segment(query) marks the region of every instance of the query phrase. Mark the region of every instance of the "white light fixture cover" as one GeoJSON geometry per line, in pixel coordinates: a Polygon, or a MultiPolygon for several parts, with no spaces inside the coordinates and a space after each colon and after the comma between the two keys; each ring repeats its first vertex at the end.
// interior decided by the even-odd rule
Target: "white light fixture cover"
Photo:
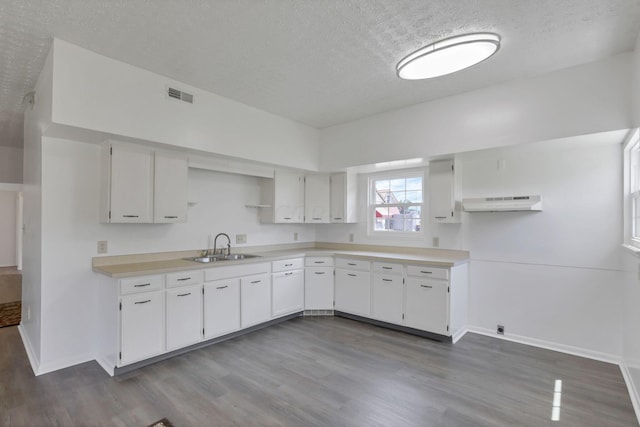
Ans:
{"type": "Polygon", "coordinates": [[[456,72],[482,62],[494,54],[500,48],[500,36],[493,33],[473,33],[444,39],[421,48],[403,58],[396,66],[398,77],[408,80],[414,80],[432,78],[456,72]]]}

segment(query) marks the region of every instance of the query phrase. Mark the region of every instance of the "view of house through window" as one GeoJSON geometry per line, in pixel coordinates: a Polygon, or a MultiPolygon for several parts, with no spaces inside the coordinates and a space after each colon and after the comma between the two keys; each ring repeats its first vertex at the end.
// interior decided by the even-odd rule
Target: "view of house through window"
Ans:
{"type": "Polygon", "coordinates": [[[377,232],[411,233],[421,231],[421,227],[423,204],[423,175],[415,172],[411,174],[398,174],[391,176],[370,178],[371,195],[370,200],[370,230],[377,232]]]}

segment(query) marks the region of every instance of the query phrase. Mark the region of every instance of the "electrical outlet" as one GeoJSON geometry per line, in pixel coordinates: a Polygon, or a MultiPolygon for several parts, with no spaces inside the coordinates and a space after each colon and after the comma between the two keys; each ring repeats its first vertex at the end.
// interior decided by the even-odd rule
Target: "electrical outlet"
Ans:
{"type": "Polygon", "coordinates": [[[503,325],[497,325],[497,334],[502,335],[504,335],[505,331],[505,329],[503,325]]]}
{"type": "Polygon", "coordinates": [[[349,242],[352,243],[354,242],[354,235],[353,233],[349,233],[349,242]]]}
{"type": "Polygon", "coordinates": [[[436,248],[439,247],[439,237],[433,237],[432,240],[432,247],[436,248]]]}
{"type": "Polygon", "coordinates": [[[296,241],[298,240],[298,232],[294,232],[293,235],[293,240],[296,241]]]}
{"type": "Polygon", "coordinates": [[[108,251],[108,242],[106,241],[98,241],[97,244],[97,253],[100,254],[106,254],[108,251]]]}
{"type": "Polygon", "coordinates": [[[236,237],[236,244],[246,244],[247,242],[247,235],[245,234],[237,234],[236,237]]]}

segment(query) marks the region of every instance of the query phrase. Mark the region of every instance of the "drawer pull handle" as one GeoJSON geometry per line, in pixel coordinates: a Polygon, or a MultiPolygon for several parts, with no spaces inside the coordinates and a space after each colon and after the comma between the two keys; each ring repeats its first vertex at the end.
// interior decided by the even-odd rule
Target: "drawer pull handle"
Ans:
{"type": "Polygon", "coordinates": [[[133,286],[135,287],[144,287],[149,286],[152,284],[150,283],[147,283],[143,284],[137,284],[133,286]]]}
{"type": "Polygon", "coordinates": [[[228,285],[223,286],[217,287],[215,288],[219,290],[220,290],[228,288],[228,285]]]}
{"type": "Polygon", "coordinates": [[[284,264],[285,267],[289,267],[294,265],[290,263],[288,264],[284,264]]]}
{"type": "Polygon", "coordinates": [[[445,219],[448,217],[444,216],[437,216],[434,218],[439,219],[445,219]]]}
{"type": "Polygon", "coordinates": [[[313,217],[312,220],[320,220],[323,218],[319,217],[313,217]]]}
{"type": "Polygon", "coordinates": [[[356,274],[348,273],[348,276],[354,277],[358,276],[356,274]]]}
{"type": "Polygon", "coordinates": [[[148,300],[142,301],[138,301],[133,304],[143,304],[147,303],[151,301],[149,298],[148,300]]]}
{"type": "Polygon", "coordinates": [[[290,220],[293,218],[289,217],[285,217],[282,219],[286,220],[290,220]]]}
{"type": "Polygon", "coordinates": [[[318,275],[322,275],[326,273],[322,272],[315,272],[314,274],[318,275]]]}
{"type": "Polygon", "coordinates": [[[386,282],[391,282],[394,280],[390,279],[383,278],[382,280],[386,282]]]}
{"type": "Polygon", "coordinates": [[[165,219],[176,219],[179,217],[177,216],[164,216],[165,219]]]}
{"type": "Polygon", "coordinates": [[[336,217],[332,219],[336,220],[341,220],[344,218],[340,217],[336,217]]]}
{"type": "Polygon", "coordinates": [[[394,268],[393,267],[383,266],[382,269],[390,270],[394,268]]]}
{"type": "Polygon", "coordinates": [[[139,216],[137,215],[121,215],[125,218],[139,218],[139,216]]]}
{"type": "Polygon", "coordinates": [[[249,283],[253,284],[256,284],[261,283],[261,280],[257,280],[256,281],[252,281],[249,283]]]}
{"type": "Polygon", "coordinates": [[[191,280],[191,277],[185,277],[187,278],[182,278],[176,279],[179,281],[184,281],[191,280]]]}
{"type": "Polygon", "coordinates": [[[420,271],[421,273],[426,274],[431,274],[434,272],[430,271],[420,271]]]}
{"type": "Polygon", "coordinates": [[[292,275],[294,273],[292,272],[286,272],[285,275],[286,276],[292,275]]]}
{"type": "Polygon", "coordinates": [[[354,263],[347,263],[347,265],[351,266],[355,266],[358,264],[354,263]]]}
{"type": "Polygon", "coordinates": [[[432,286],[430,285],[419,285],[424,288],[430,288],[431,290],[432,286]]]}
{"type": "Polygon", "coordinates": [[[314,261],[315,264],[323,264],[326,262],[322,261],[314,261]]]}
{"type": "Polygon", "coordinates": [[[176,295],[179,297],[183,297],[186,296],[191,295],[191,292],[187,293],[181,294],[176,295]]]}

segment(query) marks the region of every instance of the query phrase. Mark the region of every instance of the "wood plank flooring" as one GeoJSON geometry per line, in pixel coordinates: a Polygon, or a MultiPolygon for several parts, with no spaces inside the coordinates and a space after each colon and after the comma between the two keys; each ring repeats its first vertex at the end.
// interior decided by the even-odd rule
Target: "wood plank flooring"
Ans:
{"type": "Polygon", "coordinates": [[[93,362],[34,378],[16,327],[0,329],[0,426],[145,426],[166,416],[176,426],[454,426],[638,426],[619,367],[613,365],[469,333],[455,345],[441,343],[341,318],[297,318],[296,319],[112,378],[93,362]],[[550,421],[555,379],[563,380],[560,421],[550,421]]]}

